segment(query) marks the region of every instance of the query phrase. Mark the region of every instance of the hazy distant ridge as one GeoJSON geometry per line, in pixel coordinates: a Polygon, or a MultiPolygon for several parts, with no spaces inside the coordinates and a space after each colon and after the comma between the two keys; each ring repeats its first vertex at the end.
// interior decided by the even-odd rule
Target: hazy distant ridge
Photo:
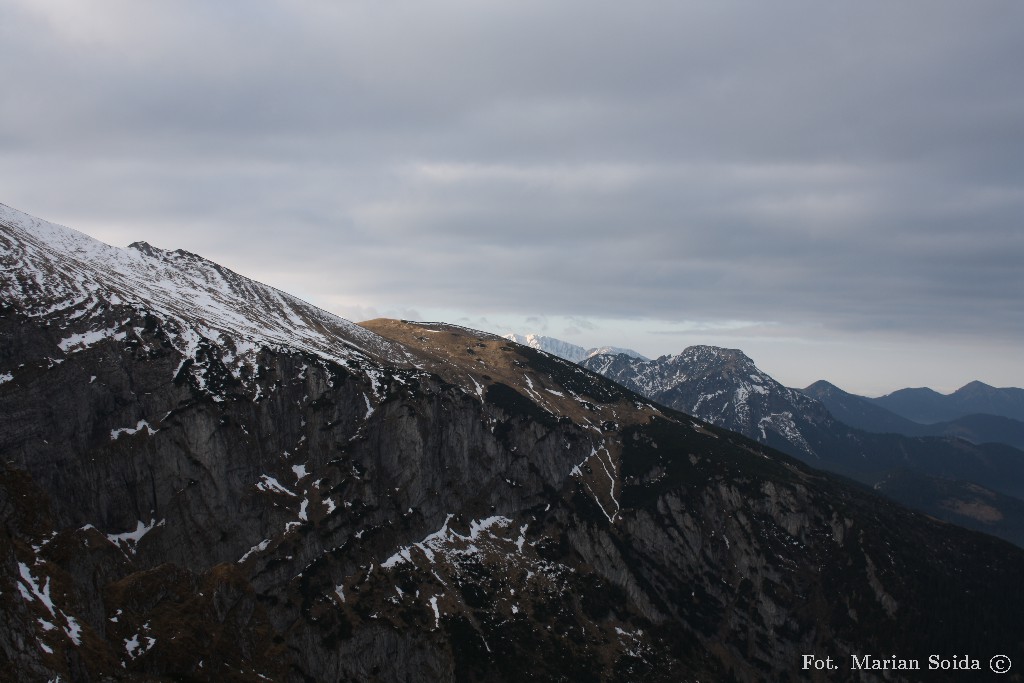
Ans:
{"type": "MultiPolygon", "coordinates": [[[[846,392],[822,379],[801,391],[822,402],[836,419],[853,427],[875,433],[890,433],[911,436],[951,436],[965,439],[974,443],[1000,442],[1024,449],[1024,421],[1000,415],[985,413],[971,413],[947,420],[926,424],[909,419],[878,404],[875,400],[846,392]]],[[[1015,390],[997,389],[998,393],[1015,390]]]]}
{"type": "Polygon", "coordinates": [[[632,349],[609,346],[587,348],[554,338],[535,334],[522,335],[514,333],[503,335],[507,339],[560,357],[575,363],[578,363],[593,356],[605,354],[624,354],[630,357],[644,360],[648,359],[632,349]]]}
{"type": "Polygon", "coordinates": [[[868,400],[914,422],[928,424],[951,420],[971,414],[983,413],[1024,421],[1024,389],[1011,387],[997,388],[979,381],[972,381],[951,394],[943,395],[929,388],[912,388],[902,389],[881,397],[868,400]]]}

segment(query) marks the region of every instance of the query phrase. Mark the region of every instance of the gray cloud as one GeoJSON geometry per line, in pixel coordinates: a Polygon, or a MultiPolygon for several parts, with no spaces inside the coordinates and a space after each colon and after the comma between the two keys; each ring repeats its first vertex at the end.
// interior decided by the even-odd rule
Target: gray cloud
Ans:
{"type": "Polygon", "coordinates": [[[468,319],[576,316],[562,327],[588,334],[587,319],[639,319],[711,327],[739,320],[800,334],[977,335],[978,344],[1024,342],[1024,229],[1024,106],[1016,67],[1024,61],[1024,6],[1012,2],[802,3],[472,3],[456,0],[431,3],[113,2],[87,8],[69,0],[21,1],[0,6],[0,80],[7,85],[0,115],[0,201],[122,244],[138,239],[197,251],[340,311],[462,311],[468,319]]]}

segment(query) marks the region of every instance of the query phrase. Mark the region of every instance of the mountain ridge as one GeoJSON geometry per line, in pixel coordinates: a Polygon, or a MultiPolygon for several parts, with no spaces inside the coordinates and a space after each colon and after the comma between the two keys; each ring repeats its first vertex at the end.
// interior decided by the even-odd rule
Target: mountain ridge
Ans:
{"type": "MultiPolygon", "coordinates": [[[[393,361],[404,362],[401,350],[352,323],[272,287],[251,280],[202,257],[183,250],[166,251],[138,241],[126,249],[112,247],[72,229],[50,223],[0,204],[0,221],[19,236],[18,249],[9,242],[4,265],[11,273],[20,271],[27,264],[35,264],[20,282],[6,281],[3,296],[30,305],[32,295],[42,291],[42,279],[62,304],[79,310],[95,304],[91,291],[104,288],[113,294],[112,303],[128,302],[141,296],[152,309],[181,321],[197,319],[205,336],[214,338],[227,331],[243,335],[252,343],[286,344],[345,359],[345,347],[365,354],[366,348],[393,361]]],[[[37,309],[33,312],[41,316],[52,311],[37,309]]]]}

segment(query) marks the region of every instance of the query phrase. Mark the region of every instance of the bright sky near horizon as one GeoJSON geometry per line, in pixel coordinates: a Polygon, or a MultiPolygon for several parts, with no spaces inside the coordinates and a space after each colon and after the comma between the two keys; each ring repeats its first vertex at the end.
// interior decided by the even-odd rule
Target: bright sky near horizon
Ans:
{"type": "Polygon", "coordinates": [[[140,239],[161,247],[188,249],[352,319],[382,316],[445,320],[496,332],[541,333],[585,346],[622,345],[654,357],[701,342],[743,349],[764,370],[792,387],[823,379],[868,396],[925,384],[948,393],[974,378],[997,386],[1024,386],[1024,161],[1024,4],[1007,0],[978,3],[931,0],[843,3],[654,0],[645,3],[440,0],[436,2],[113,0],[100,4],[63,0],[11,0],[0,5],[0,202],[121,246],[140,239]]]}

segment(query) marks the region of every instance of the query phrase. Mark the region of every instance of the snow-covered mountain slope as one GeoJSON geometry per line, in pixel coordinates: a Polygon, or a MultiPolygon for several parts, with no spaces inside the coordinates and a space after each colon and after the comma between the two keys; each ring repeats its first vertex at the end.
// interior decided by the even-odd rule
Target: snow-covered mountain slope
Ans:
{"type": "Polygon", "coordinates": [[[798,454],[817,456],[806,433],[809,423],[817,423],[828,419],[828,414],[818,402],[796,391],[783,386],[761,370],[740,350],[706,346],[691,346],[678,355],[666,355],[654,360],[645,360],[619,355],[598,355],[582,361],[582,365],[664,405],[683,411],[715,424],[798,454]]]}
{"type": "Polygon", "coordinates": [[[276,289],[250,279],[184,250],[166,251],[140,241],[125,248],[112,247],[75,230],[44,221],[0,204],[0,295],[35,317],[58,315],[68,320],[98,319],[93,329],[70,335],[60,343],[64,351],[83,348],[104,338],[131,333],[95,314],[115,305],[141,308],[179,324],[172,332],[172,343],[188,358],[193,358],[200,340],[224,341],[229,339],[238,356],[245,356],[261,346],[284,346],[316,354],[328,360],[358,362],[371,358],[405,365],[409,361],[401,347],[341,318],[276,289]]]}
{"type": "Polygon", "coordinates": [[[550,337],[534,334],[523,335],[511,333],[503,336],[508,340],[555,355],[572,362],[577,363],[596,355],[607,354],[624,354],[630,357],[647,360],[644,356],[634,350],[610,346],[597,347],[588,349],[565,341],[550,337]]]}

